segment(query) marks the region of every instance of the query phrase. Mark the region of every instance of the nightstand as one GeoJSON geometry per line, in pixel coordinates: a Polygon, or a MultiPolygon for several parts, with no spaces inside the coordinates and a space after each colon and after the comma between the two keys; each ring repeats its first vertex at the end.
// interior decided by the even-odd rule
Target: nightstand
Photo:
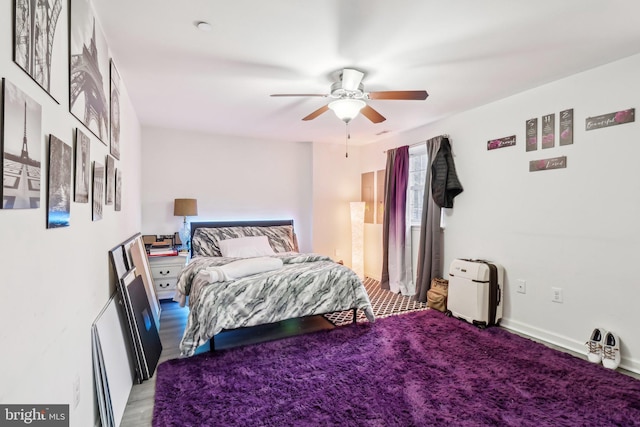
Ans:
{"type": "Polygon", "coordinates": [[[189,258],[188,254],[180,254],[176,256],[149,256],[149,260],[151,271],[157,294],[159,299],[172,299],[175,293],[178,276],[187,263],[189,258]]]}

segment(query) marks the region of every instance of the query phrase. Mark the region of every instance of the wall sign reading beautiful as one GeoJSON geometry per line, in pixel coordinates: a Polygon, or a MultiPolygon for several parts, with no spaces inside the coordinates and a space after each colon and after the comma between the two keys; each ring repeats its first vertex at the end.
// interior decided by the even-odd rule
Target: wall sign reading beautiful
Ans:
{"type": "Polygon", "coordinates": [[[621,124],[633,122],[635,121],[635,108],[619,111],[601,115],[594,117],[590,117],[586,119],[586,129],[587,131],[621,124]]]}

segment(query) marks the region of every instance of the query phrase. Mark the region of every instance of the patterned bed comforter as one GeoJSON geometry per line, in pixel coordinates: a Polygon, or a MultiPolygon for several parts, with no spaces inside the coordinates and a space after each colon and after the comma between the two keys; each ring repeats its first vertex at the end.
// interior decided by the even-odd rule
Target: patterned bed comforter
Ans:
{"type": "Polygon", "coordinates": [[[180,274],[177,286],[178,292],[188,296],[190,311],[187,324],[180,346],[181,356],[192,356],[197,348],[222,330],[271,323],[289,319],[357,308],[364,310],[369,321],[375,321],[370,301],[362,282],[352,270],[333,261],[328,257],[315,254],[286,253],[275,255],[283,261],[282,269],[251,275],[232,281],[209,283],[208,275],[203,272],[207,267],[223,265],[238,259],[221,257],[195,257],[180,274]]]}

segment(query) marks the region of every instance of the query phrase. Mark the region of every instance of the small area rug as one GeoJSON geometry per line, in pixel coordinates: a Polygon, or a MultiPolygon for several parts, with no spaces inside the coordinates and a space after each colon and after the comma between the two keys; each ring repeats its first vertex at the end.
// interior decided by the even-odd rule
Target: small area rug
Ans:
{"type": "MultiPolygon", "coordinates": [[[[380,287],[380,282],[372,278],[366,277],[363,283],[371,302],[373,312],[377,319],[410,311],[427,310],[426,303],[419,302],[410,297],[405,296],[391,292],[380,287]]],[[[338,312],[323,315],[324,317],[332,323],[337,326],[345,325],[353,322],[353,310],[338,312]]],[[[367,321],[364,311],[358,309],[357,314],[357,322],[363,322],[367,321]]]]}
{"type": "Polygon", "coordinates": [[[361,323],[270,342],[166,361],[158,366],[153,423],[157,427],[182,426],[479,426],[640,426],[640,381],[633,378],[513,334],[500,327],[480,329],[434,310],[425,310],[380,319],[373,323],[361,323]]]}

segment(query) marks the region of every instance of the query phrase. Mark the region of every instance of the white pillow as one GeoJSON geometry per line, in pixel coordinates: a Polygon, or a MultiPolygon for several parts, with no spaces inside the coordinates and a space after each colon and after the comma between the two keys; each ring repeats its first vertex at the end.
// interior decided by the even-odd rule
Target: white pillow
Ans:
{"type": "Polygon", "coordinates": [[[247,258],[275,255],[274,251],[270,245],[267,236],[250,236],[246,237],[222,240],[219,243],[220,250],[223,257],[230,257],[247,258]]]}

